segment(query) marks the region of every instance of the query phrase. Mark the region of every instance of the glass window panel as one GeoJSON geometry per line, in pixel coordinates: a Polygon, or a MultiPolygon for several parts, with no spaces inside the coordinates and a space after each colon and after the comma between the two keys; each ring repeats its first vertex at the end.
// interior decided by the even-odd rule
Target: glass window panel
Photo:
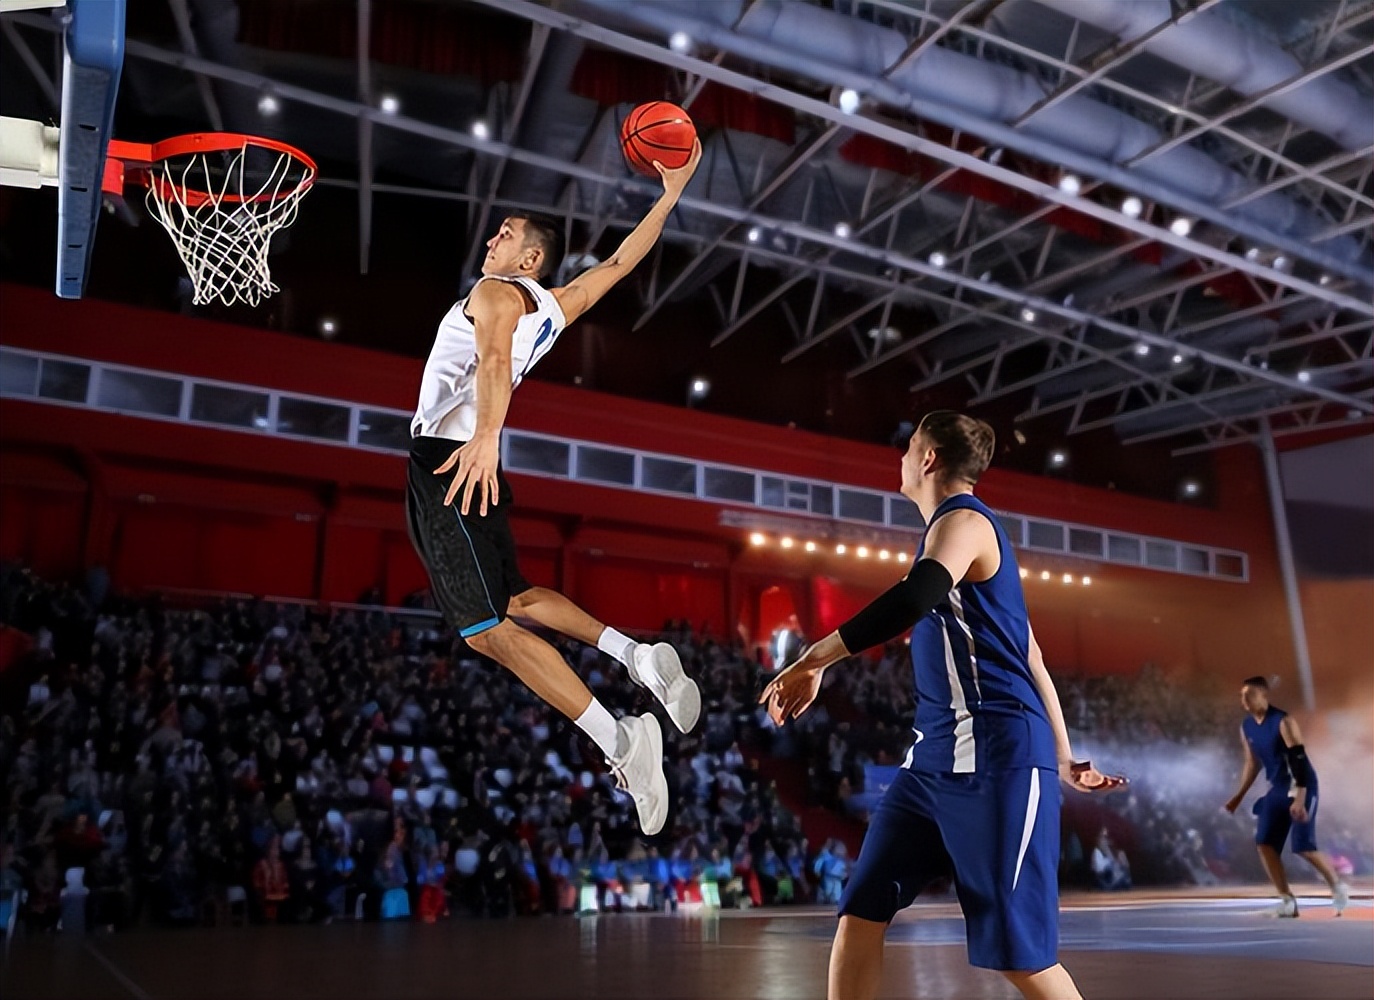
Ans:
{"type": "Polygon", "coordinates": [[[192,388],[191,415],[192,420],[222,425],[247,428],[266,429],[268,425],[269,395],[264,393],[213,385],[195,384],[192,388]]]}
{"type": "Polygon", "coordinates": [[[1245,564],[1244,557],[1240,555],[1220,552],[1215,554],[1215,571],[1217,575],[1235,579],[1243,579],[1245,575],[1245,564]]]}
{"type": "Polygon", "coordinates": [[[727,500],[753,504],[755,499],[755,477],[753,473],[730,469],[708,467],[703,470],[704,495],[710,498],[727,500]]]}
{"type": "Polygon", "coordinates": [[[409,452],[411,439],[410,426],[411,416],[407,414],[388,413],[383,411],[361,410],[359,416],[358,441],[360,445],[403,452],[409,452]]]}
{"type": "Polygon", "coordinates": [[[1180,568],[1188,572],[1204,574],[1210,572],[1210,562],[1208,550],[1185,546],[1180,549],[1181,561],[1180,568]]]}
{"type": "Polygon", "coordinates": [[[645,457],[642,462],[643,485],[647,488],[669,492],[691,495],[696,495],[696,468],[694,464],[670,459],[645,457]]]}
{"type": "Polygon", "coordinates": [[[1136,538],[1116,535],[1108,535],[1108,558],[1113,561],[1123,563],[1140,564],[1142,555],[1140,540],[1136,538]]]}
{"type": "Polygon", "coordinates": [[[180,414],[182,382],[176,379],[134,372],[108,369],[102,372],[97,395],[97,405],[123,411],[175,417],[180,414]]]}
{"type": "Polygon", "coordinates": [[[84,403],[87,397],[90,374],[90,365],[47,359],[42,359],[39,395],[45,398],[70,402],[84,403]]]}
{"type": "Polygon", "coordinates": [[[762,476],[761,481],[761,505],[769,507],[782,508],[784,504],[784,481],[780,478],[768,476],[762,476]]]}
{"type": "Polygon", "coordinates": [[[338,405],[293,397],[282,396],[279,402],[277,428],[280,433],[336,441],[347,441],[349,428],[349,409],[338,405]]]}
{"type": "Polygon", "coordinates": [[[0,350],[0,393],[7,395],[16,395],[31,396],[35,394],[38,386],[39,359],[9,351],[0,350]]]}
{"type": "Polygon", "coordinates": [[[903,497],[890,497],[888,501],[889,507],[889,521],[893,526],[918,530],[924,527],[923,519],[916,504],[903,497]]]}
{"type": "Polygon", "coordinates": [[[879,494],[839,489],[839,517],[876,523],[885,523],[885,498],[879,494]]]}
{"type": "Polygon", "coordinates": [[[554,441],[517,434],[509,434],[507,440],[507,464],[510,469],[546,475],[568,476],[572,446],[564,442],[554,441]]]}
{"type": "Polygon", "coordinates": [[[580,446],[578,450],[578,465],[577,478],[596,482],[628,486],[634,486],[634,454],[593,447],[580,446]]]}
{"type": "Polygon", "coordinates": [[[1178,547],[1171,543],[1152,540],[1146,540],[1146,564],[1152,567],[1166,569],[1177,569],[1178,547]]]}
{"type": "Polygon", "coordinates": [[[998,514],[998,519],[1013,545],[1020,547],[1023,543],[1023,523],[1022,519],[1008,515],[998,514]]]}
{"type": "Polygon", "coordinates": [[[1064,549],[1064,525],[1028,520],[1028,546],[1037,548],[1060,551],[1064,549]]]}
{"type": "Polygon", "coordinates": [[[830,517],[833,513],[833,487],[826,485],[817,485],[813,484],[810,489],[810,511],[816,514],[830,517]]]}
{"type": "Polygon", "coordinates": [[[1101,557],[1104,552],[1104,538],[1102,533],[1094,530],[1079,528],[1069,528],[1069,549],[1075,554],[1101,557]]]}

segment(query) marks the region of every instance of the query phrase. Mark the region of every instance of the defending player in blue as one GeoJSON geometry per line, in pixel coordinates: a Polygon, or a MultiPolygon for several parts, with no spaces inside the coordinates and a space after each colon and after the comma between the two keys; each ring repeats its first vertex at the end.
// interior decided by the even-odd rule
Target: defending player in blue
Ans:
{"type": "Polygon", "coordinates": [[[1298,907],[1284,871],[1281,854],[1291,830],[1291,849],[1315,868],[1331,888],[1333,904],[1338,917],[1349,903],[1349,888],[1339,880],[1328,859],[1317,849],[1315,831],[1318,802],[1317,772],[1307,757],[1298,723],[1287,713],[1268,703],[1268,681],[1258,675],[1244,681],[1240,697],[1247,714],[1241,725],[1241,740],[1246,755],[1240,790],[1225,804],[1226,811],[1234,813],[1262,769],[1271,786],[1254,804],[1253,811],[1257,818],[1256,843],[1261,862],[1282,900],[1273,915],[1286,918],[1298,918],[1298,907]]]}
{"type": "Polygon", "coordinates": [[[937,877],[953,874],[966,923],[970,963],[999,971],[1028,998],[1078,998],[1077,987],[1057,959],[1060,778],[1081,792],[1109,791],[1126,783],[1075,761],[1056,691],[1030,626],[1013,548],[994,512],[973,495],[973,486],[989,465],[995,448],[992,427],[968,416],[942,410],[926,416],[913,435],[901,465],[902,493],[919,506],[928,528],[911,570],[903,579],[777,676],[760,696],[777,725],[798,716],[816,699],[825,669],[844,657],[895,638],[913,626],[911,648],[916,696],[915,739],[902,768],[873,815],[857,864],[839,905],[840,920],[829,963],[829,1000],[869,1000],[880,984],[885,931],[894,915],[937,877]]]}

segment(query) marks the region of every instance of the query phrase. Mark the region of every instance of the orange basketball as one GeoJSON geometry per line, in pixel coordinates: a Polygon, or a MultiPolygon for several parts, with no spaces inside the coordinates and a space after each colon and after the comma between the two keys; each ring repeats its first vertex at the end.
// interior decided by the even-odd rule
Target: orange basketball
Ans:
{"type": "Polygon", "coordinates": [[[621,129],[621,143],[623,152],[629,165],[638,172],[654,178],[658,175],[652,163],[656,160],[669,170],[684,166],[689,160],[697,132],[689,116],[682,108],[666,101],[653,101],[634,108],[626,118],[621,129]]]}

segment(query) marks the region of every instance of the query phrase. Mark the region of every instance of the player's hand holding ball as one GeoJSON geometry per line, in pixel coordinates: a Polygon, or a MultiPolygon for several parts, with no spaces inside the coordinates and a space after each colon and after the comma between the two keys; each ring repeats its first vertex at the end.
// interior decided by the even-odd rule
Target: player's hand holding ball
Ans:
{"type": "Polygon", "coordinates": [[[1088,793],[1108,793],[1126,786],[1129,782],[1125,776],[1104,774],[1093,767],[1090,761],[1074,762],[1070,760],[1061,762],[1059,768],[1061,779],[1077,791],[1088,793]]]}
{"type": "Polygon", "coordinates": [[[622,150],[629,165],[637,172],[651,177],[657,174],[662,178],[666,193],[679,197],[699,163],[702,151],[695,127],[685,110],[666,101],[654,101],[635,107],[626,118],[621,129],[622,150]]]}

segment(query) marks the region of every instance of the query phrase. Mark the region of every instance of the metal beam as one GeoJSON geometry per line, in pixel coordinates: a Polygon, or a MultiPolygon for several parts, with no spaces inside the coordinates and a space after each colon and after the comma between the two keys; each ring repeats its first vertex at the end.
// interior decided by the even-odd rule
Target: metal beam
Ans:
{"type": "MultiPolygon", "coordinates": [[[[192,56],[199,56],[200,52],[191,25],[190,14],[185,0],[168,0],[183,51],[192,56]]],[[[197,73],[195,77],[196,86],[205,109],[212,129],[218,132],[224,131],[224,121],[209,81],[205,75],[197,73]]]]}
{"type": "MultiPolygon", "coordinates": [[[[373,155],[373,125],[369,116],[358,116],[359,182],[358,192],[359,224],[359,273],[365,275],[369,272],[372,226],[373,194],[372,185],[374,177],[373,155]]],[[[374,104],[370,67],[371,0],[357,0],[357,86],[359,103],[369,107],[374,104]]]]}
{"type": "MultiPolygon", "coordinates": [[[[1327,405],[1319,401],[1306,400],[1298,401],[1290,400],[1261,410],[1249,413],[1227,415],[1226,419],[1233,423],[1260,420],[1271,417],[1303,411],[1311,407],[1327,405]]],[[[1131,445],[1174,436],[1185,433],[1197,432],[1216,425],[1219,421],[1215,418],[1190,424],[1152,430],[1123,438],[1122,444],[1131,445]]],[[[1374,391],[1366,390],[1358,394],[1358,398],[1369,399],[1374,398],[1374,391]]]]}
{"type": "Polygon", "coordinates": [[[1309,712],[1316,709],[1315,693],[1304,619],[1291,538],[1289,530],[1283,485],[1277,450],[1268,420],[1263,419],[1259,441],[1266,475],[1268,499],[1275,530],[1276,544],[1289,619],[1294,656],[1303,694],[1304,706],[1309,712]]]}

